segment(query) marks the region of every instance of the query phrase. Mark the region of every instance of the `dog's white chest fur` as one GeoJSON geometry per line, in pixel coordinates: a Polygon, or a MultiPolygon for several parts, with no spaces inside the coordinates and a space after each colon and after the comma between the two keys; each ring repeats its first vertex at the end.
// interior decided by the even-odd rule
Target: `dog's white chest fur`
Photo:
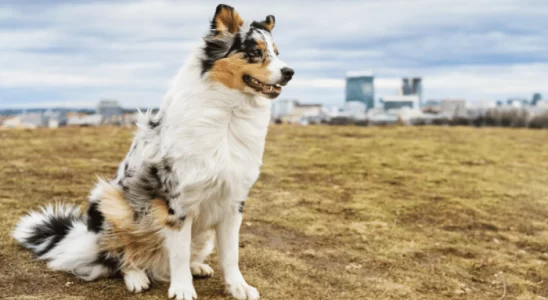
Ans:
{"type": "Polygon", "coordinates": [[[190,213],[197,218],[195,225],[212,226],[221,217],[223,210],[232,209],[245,200],[250,189],[259,176],[270,113],[270,101],[262,98],[247,96],[229,90],[221,86],[215,86],[208,91],[200,94],[199,99],[191,98],[192,93],[188,91],[177,92],[177,87],[168,94],[164,110],[164,120],[162,125],[160,147],[162,151],[161,156],[173,159],[173,167],[178,179],[178,191],[183,195],[172,204],[181,209],[183,214],[190,213]]]}

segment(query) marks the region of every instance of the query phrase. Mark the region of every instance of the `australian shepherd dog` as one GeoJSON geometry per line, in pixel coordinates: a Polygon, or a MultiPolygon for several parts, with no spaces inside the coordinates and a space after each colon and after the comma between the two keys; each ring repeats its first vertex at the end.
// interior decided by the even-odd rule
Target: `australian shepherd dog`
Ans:
{"type": "Polygon", "coordinates": [[[115,180],[100,180],[90,194],[88,210],[83,213],[76,207],[57,204],[48,206],[22,217],[12,236],[25,247],[35,252],[38,259],[47,261],[50,269],[71,272],[85,281],[120,273],[129,291],[138,292],[148,289],[151,281],[170,281],[168,297],[189,300],[197,298],[193,283],[193,276],[207,277],[213,274],[213,269],[204,262],[216,245],[227,293],[237,299],[259,299],[259,292],[247,283],[239,269],[239,233],[245,201],[249,191],[259,175],[270,116],[271,102],[294,75],[294,71],[278,58],[278,51],[272,36],[276,18],[270,15],[263,21],[245,22],[231,6],[218,5],[209,30],[200,47],[192,54],[176,76],[157,114],[141,113],[138,120],[138,128],[129,151],[120,165],[115,180]]]}

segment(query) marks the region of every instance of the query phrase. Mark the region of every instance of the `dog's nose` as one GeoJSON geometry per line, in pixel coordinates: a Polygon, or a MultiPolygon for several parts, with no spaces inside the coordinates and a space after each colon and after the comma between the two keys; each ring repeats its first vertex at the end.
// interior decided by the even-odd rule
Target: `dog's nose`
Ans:
{"type": "Polygon", "coordinates": [[[285,81],[287,81],[291,80],[295,72],[294,71],[294,70],[288,67],[285,67],[281,69],[281,71],[282,75],[285,81]]]}

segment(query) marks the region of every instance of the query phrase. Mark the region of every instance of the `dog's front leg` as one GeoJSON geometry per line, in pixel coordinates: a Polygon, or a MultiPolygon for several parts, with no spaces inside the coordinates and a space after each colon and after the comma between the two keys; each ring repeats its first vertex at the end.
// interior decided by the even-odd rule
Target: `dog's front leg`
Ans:
{"type": "Polygon", "coordinates": [[[169,298],[175,298],[178,300],[190,300],[197,299],[197,295],[193,286],[193,278],[190,270],[191,248],[191,236],[192,218],[186,218],[182,223],[182,228],[170,228],[168,227],[164,229],[165,241],[165,246],[169,255],[170,275],[170,281],[171,281],[168,293],[169,298]]]}
{"type": "Polygon", "coordinates": [[[239,240],[239,231],[242,220],[242,215],[236,207],[229,212],[227,212],[222,220],[216,227],[216,237],[220,263],[226,286],[227,292],[235,298],[239,300],[254,300],[259,299],[259,293],[255,288],[247,284],[242,275],[239,268],[238,258],[239,240]]]}

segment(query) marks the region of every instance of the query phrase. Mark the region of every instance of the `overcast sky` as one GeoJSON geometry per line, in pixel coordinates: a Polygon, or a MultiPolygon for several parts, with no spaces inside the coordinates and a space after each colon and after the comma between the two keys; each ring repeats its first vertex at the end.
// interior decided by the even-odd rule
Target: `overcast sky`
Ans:
{"type": "MultiPolygon", "coordinates": [[[[402,76],[423,76],[425,99],[452,98],[465,98],[472,101],[505,99],[509,97],[531,97],[534,92],[542,92],[548,98],[548,0],[373,0],[347,1],[272,0],[268,1],[230,1],[225,3],[235,7],[245,20],[262,20],[268,14],[275,14],[277,22],[273,34],[280,51],[280,57],[296,70],[295,80],[282,93],[281,98],[296,98],[304,102],[319,102],[329,105],[342,105],[344,100],[345,72],[353,70],[372,70],[375,75],[376,97],[395,94],[402,76]]],[[[117,99],[126,107],[159,106],[171,79],[189,52],[206,32],[218,1],[134,1],[50,1],[0,0],[0,107],[44,107],[51,106],[92,107],[102,98],[117,99]]]]}

